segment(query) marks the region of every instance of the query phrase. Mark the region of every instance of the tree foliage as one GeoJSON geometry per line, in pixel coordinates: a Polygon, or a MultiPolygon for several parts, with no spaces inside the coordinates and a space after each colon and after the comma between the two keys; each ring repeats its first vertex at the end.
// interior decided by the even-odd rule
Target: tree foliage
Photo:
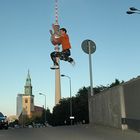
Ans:
{"type": "MultiPolygon", "coordinates": [[[[87,88],[84,87],[80,89],[75,97],[72,97],[72,114],[74,117],[73,123],[78,123],[83,122],[87,123],[89,122],[88,111],[88,92],[87,88]]],[[[53,125],[70,125],[70,98],[63,98],[59,103],[59,104],[54,107],[53,110],[53,125]]]]}
{"type": "Polygon", "coordinates": [[[115,83],[114,81],[110,86],[110,88],[118,85],[121,83],[118,79],[115,79],[115,83]]]}

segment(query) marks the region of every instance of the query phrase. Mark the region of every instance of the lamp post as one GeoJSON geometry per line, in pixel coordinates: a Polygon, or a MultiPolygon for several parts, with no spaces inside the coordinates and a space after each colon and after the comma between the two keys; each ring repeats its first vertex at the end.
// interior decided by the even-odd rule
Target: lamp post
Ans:
{"type": "Polygon", "coordinates": [[[134,7],[130,7],[128,11],[125,13],[130,14],[140,14],[140,10],[134,7]]]}
{"type": "Polygon", "coordinates": [[[61,73],[61,77],[67,77],[69,79],[70,91],[70,121],[72,126],[72,121],[74,118],[75,117],[71,115],[73,114],[72,111],[72,103],[71,90],[71,78],[69,76],[62,74],[61,73]]]}
{"type": "Polygon", "coordinates": [[[44,121],[44,125],[46,122],[46,95],[42,93],[39,93],[39,95],[41,95],[45,97],[45,110],[44,115],[45,113],[44,118],[45,116],[44,121]]]}

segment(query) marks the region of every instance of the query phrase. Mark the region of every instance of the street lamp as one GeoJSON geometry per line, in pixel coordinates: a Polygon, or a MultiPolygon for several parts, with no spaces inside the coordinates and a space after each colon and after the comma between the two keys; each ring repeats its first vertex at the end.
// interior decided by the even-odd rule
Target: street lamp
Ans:
{"type": "Polygon", "coordinates": [[[46,95],[42,93],[39,93],[39,95],[41,95],[45,97],[45,112],[44,113],[45,115],[44,118],[45,116],[44,121],[44,125],[46,122],[46,95]]]}
{"type": "Polygon", "coordinates": [[[139,14],[140,14],[140,10],[134,7],[130,7],[128,11],[125,13],[130,14],[136,14],[134,13],[139,14]]]}
{"type": "Polygon", "coordinates": [[[72,116],[72,103],[71,90],[71,78],[69,76],[62,74],[61,73],[61,77],[67,77],[69,79],[70,89],[70,116],[71,126],[72,124],[72,119],[74,119],[74,116],[72,116]]]}

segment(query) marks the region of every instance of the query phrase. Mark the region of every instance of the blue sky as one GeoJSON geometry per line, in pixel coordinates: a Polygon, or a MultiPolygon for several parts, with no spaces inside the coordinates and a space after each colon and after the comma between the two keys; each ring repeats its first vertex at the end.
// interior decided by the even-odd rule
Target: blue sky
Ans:
{"type": "MultiPolygon", "coordinates": [[[[75,95],[82,86],[89,86],[89,74],[88,55],[82,51],[81,46],[82,41],[86,39],[90,39],[94,41],[97,47],[96,51],[92,56],[93,78],[93,86],[105,85],[110,84],[116,79],[127,81],[140,75],[140,67],[139,63],[140,57],[139,53],[140,51],[140,25],[140,15],[137,14],[133,15],[127,15],[126,12],[129,7],[133,6],[140,9],[140,2],[136,0],[63,0],[59,0],[59,23],[61,27],[65,27],[68,31],[72,48],[72,56],[76,62],[75,68],[68,63],[61,61],[61,73],[70,76],[72,81],[72,95],[75,95]]],[[[16,97],[18,93],[23,93],[28,70],[29,68],[32,81],[33,93],[35,96],[35,104],[41,106],[44,104],[44,98],[37,93],[41,92],[47,95],[47,105],[51,110],[54,105],[55,83],[55,72],[49,69],[52,64],[50,57],[50,54],[54,49],[50,41],[49,31],[51,28],[51,24],[55,22],[54,9],[54,0],[0,0],[0,111],[7,115],[11,115],[16,114],[16,97]]],[[[62,77],[61,82],[61,91],[62,97],[69,97],[69,86],[68,79],[62,77]]]]}

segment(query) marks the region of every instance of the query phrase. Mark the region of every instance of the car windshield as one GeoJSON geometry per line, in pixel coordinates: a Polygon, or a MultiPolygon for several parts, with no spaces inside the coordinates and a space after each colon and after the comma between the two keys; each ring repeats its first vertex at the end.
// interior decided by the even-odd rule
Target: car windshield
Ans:
{"type": "Polygon", "coordinates": [[[4,116],[0,111],[0,117],[4,117],[4,116]]]}

